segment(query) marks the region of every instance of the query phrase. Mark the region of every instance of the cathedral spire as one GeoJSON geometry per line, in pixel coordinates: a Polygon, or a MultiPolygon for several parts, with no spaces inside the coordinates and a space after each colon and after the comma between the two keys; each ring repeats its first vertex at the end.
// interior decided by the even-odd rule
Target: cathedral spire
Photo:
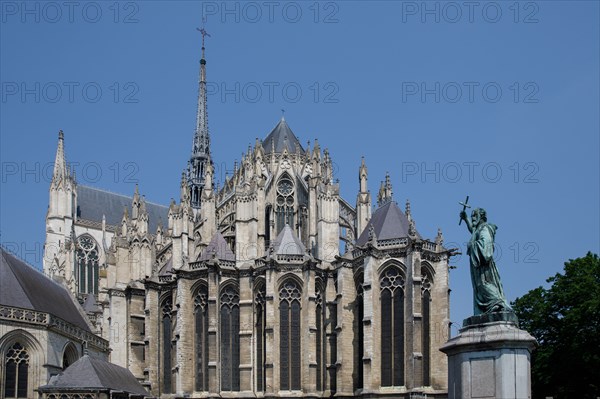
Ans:
{"type": "Polygon", "coordinates": [[[210,163],[210,141],[208,125],[207,104],[206,71],[205,48],[205,37],[210,36],[203,27],[202,29],[196,29],[202,34],[202,54],[200,64],[197,117],[191,156],[187,173],[187,183],[190,192],[189,195],[193,209],[199,209],[201,205],[201,193],[204,186],[204,176],[207,164],[210,163]]]}
{"type": "Polygon", "coordinates": [[[62,130],[60,130],[58,136],[58,143],[53,173],[52,181],[53,185],[58,185],[61,183],[65,183],[68,176],[68,171],[64,151],[64,134],[62,130]]]}

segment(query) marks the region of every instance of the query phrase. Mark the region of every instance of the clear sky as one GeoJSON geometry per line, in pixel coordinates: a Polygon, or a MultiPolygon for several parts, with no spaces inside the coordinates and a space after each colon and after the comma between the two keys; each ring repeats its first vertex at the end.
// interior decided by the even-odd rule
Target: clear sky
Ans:
{"type": "MultiPolygon", "coordinates": [[[[585,255],[586,251],[600,252],[599,6],[597,1],[479,2],[342,1],[334,2],[193,2],[189,1],[73,2],[2,1],[0,12],[1,150],[0,241],[31,263],[41,268],[49,185],[59,129],[64,130],[67,159],[74,166],[79,183],[131,195],[137,182],[149,201],[167,204],[172,196],[178,199],[180,176],[190,154],[196,114],[200,34],[195,30],[206,16],[209,119],[213,154],[219,180],[256,138],[264,138],[277,123],[284,108],[287,121],[302,143],[316,139],[331,152],[344,199],[355,203],[361,155],[365,157],[369,173],[369,188],[374,196],[387,170],[391,174],[395,199],[403,209],[408,197],[420,235],[433,239],[440,227],[447,245],[464,250],[469,236],[464,224],[458,227],[459,202],[469,195],[471,204],[487,208],[490,222],[497,224],[497,261],[509,301],[544,283],[546,278],[561,270],[564,261],[585,255]]],[[[472,312],[471,286],[466,256],[451,260],[451,319],[458,324],[472,312]]]]}

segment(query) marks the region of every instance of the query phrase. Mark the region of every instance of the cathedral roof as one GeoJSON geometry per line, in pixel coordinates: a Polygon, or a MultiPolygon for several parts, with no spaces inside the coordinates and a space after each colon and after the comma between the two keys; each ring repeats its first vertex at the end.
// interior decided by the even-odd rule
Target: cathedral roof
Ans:
{"type": "MultiPolygon", "coordinates": [[[[369,241],[369,231],[372,227],[375,233],[377,240],[383,240],[407,237],[409,236],[409,228],[410,222],[406,216],[394,201],[389,201],[378,208],[373,214],[371,219],[357,240],[356,245],[361,246],[365,244],[369,241]]],[[[417,236],[419,236],[417,231],[417,236]]]]}
{"type": "Polygon", "coordinates": [[[273,149],[277,153],[283,152],[284,148],[288,148],[288,152],[295,153],[299,149],[302,153],[304,150],[298,139],[286,122],[283,117],[280,121],[267,137],[264,139],[262,143],[265,153],[270,153],[273,149]]]}
{"type": "Polygon", "coordinates": [[[306,249],[304,245],[296,235],[289,225],[286,224],[275,240],[274,243],[274,253],[277,255],[306,255],[306,249]]]}
{"type": "Polygon", "coordinates": [[[106,391],[118,391],[134,395],[136,397],[150,397],[150,395],[128,369],[116,365],[103,360],[84,355],[78,360],[67,368],[64,372],[51,380],[49,384],[38,388],[43,392],[59,392],[76,390],[81,391],[95,390],[106,391]]]}
{"type": "Polygon", "coordinates": [[[28,309],[51,314],[64,320],[86,331],[92,331],[82,314],[83,310],[71,295],[67,288],[47,277],[39,271],[0,247],[0,305],[28,309]]]}
{"type": "Polygon", "coordinates": [[[235,261],[235,256],[229,247],[226,241],[220,232],[216,232],[209,244],[201,254],[198,260],[203,261],[209,260],[214,258],[222,260],[231,261],[235,261]]]}
{"type": "MultiPolygon", "coordinates": [[[[131,208],[133,197],[118,194],[99,189],[81,185],[77,185],[77,217],[91,221],[102,222],[102,215],[105,215],[107,224],[115,226],[120,225],[122,219],[124,207],[127,207],[129,214],[132,215],[131,208]]],[[[146,202],[146,210],[148,214],[148,227],[150,232],[155,232],[161,219],[164,221],[168,219],[168,207],[148,202],[146,202]]]]}

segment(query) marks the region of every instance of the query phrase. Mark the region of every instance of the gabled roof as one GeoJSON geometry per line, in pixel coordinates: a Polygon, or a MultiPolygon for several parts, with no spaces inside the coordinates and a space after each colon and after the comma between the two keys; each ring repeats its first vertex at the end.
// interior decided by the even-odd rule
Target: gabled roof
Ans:
{"type": "Polygon", "coordinates": [[[49,313],[66,321],[86,331],[91,332],[90,327],[82,314],[83,310],[71,295],[67,288],[47,277],[39,271],[0,247],[0,304],[7,306],[35,310],[40,312],[49,313]]]}
{"type": "MultiPolygon", "coordinates": [[[[103,215],[105,215],[107,224],[115,226],[120,225],[123,215],[124,208],[127,207],[129,214],[133,214],[131,208],[133,197],[118,194],[99,189],[81,185],[77,185],[77,217],[91,221],[102,222],[103,215]]],[[[146,210],[148,214],[149,232],[154,233],[158,226],[160,219],[165,223],[168,219],[168,206],[159,205],[154,203],[146,202],[146,210]]]]}
{"type": "Polygon", "coordinates": [[[224,238],[221,233],[217,231],[214,235],[209,244],[204,250],[198,259],[200,261],[204,261],[209,260],[215,258],[221,260],[231,261],[235,261],[235,254],[230,250],[229,246],[224,238]]]}
{"type": "MultiPolygon", "coordinates": [[[[373,227],[377,240],[383,240],[407,237],[409,236],[409,227],[410,223],[408,219],[398,206],[394,201],[390,201],[377,209],[373,214],[371,219],[368,223],[366,227],[357,240],[356,245],[361,246],[365,244],[369,241],[369,230],[373,227]]],[[[417,231],[417,236],[420,237],[420,236],[417,231]]]]}
{"type": "Polygon", "coordinates": [[[50,392],[68,390],[104,390],[119,391],[144,397],[150,395],[129,370],[106,361],[94,358],[84,355],[48,384],[39,388],[40,391],[50,392]]]}
{"type": "Polygon", "coordinates": [[[298,139],[287,124],[283,117],[280,121],[267,137],[263,140],[262,145],[266,153],[270,153],[274,147],[275,152],[279,153],[283,152],[284,148],[287,148],[289,153],[295,153],[298,148],[302,153],[304,150],[298,139]]]}
{"type": "Polygon", "coordinates": [[[273,245],[274,247],[274,254],[279,255],[306,255],[306,249],[304,245],[296,235],[293,231],[290,226],[286,224],[275,240],[273,245]]]}

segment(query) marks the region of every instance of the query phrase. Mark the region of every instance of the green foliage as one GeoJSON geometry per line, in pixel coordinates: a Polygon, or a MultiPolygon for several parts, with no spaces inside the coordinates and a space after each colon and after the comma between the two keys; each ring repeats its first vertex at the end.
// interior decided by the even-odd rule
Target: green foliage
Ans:
{"type": "Polygon", "coordinates": [[[516,299],[512,305],[519,319],[520,327],[531,333],[538,341],[539,345],[532,355],[532,384],[533,398],[543,398],[551,396],[556,399],[571,398],[587,398],[594,399],[600,396],[600,261],[599,256],[590,252],[586,256],[565,263],[564,274],[558,273],[546,281],[552,284],[548,289],[539,287],[516,299]]]}

